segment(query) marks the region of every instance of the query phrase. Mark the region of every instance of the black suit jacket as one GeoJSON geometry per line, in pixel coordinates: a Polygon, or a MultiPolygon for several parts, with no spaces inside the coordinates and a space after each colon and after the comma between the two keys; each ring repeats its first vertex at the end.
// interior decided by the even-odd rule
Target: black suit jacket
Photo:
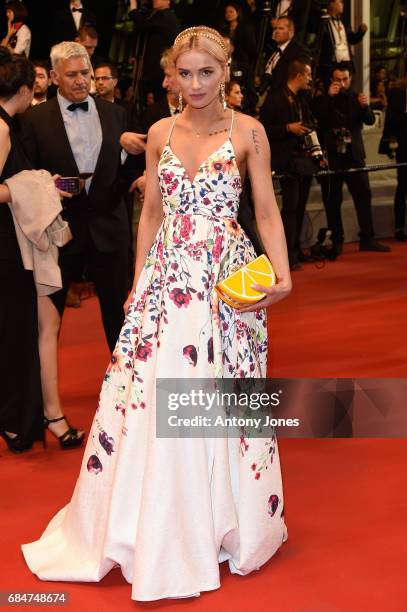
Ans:
{"type": "Polygon", "coordinates": [[[350,131],[352,139],[350,147],[350,152],[351,160],[359,164],[363,164],[366,156],[362,135],[362,129],[364,124],[372,126],[375,122],[375,117],[369,105],[362,108],[358,101],[358,94],[352,91],[347,94],[339,94],[335,96],[330,96],[327,94],[315,97],[313,104],[313,112],[318,121],[319,127],[319,137],[321,146],[326,149],[331,167],[335,168],[335,161],[340,158],[336,148],[337,138],[333,130],[344,127],[350,131]]]}
{"type": "MultiPolygon", "coordinates": [[[[65,7],[57,11],[52,21],[50,36],[50,41],[52,45],[56,44],[63,41],[73,41],[77,36],[77,30],[69,4],[65,7]]],[[[80,25],[90,25],[96,28],[96,18],[92,12],[84,8],[82,13],[80,25]]]]}
{"type": "Polygon", "coordinates": [[[269,96],[287,82],[288,76],[288,68],[290,63],[295,60],[299,60],[308,63],[310,66],[312,62],[311,54],[308,48],[294,39],[292,39],[283,52],[273,71],[268,80],[269,90],[264,102],[263,106],[269,105],[269,96]]]}
{"type": "Polygon", "coordinates": [[[306,125],[311,125],[313,120],[311,114],[308,104],[304,96],[297,96],[297,103],[294,103],[292,96],[289,97],[288,92],[285,87],[280,87],[278,90],[270,94],[268,107],[263,106],[260,113],[260,120],[263,124],[269,140],[271,152],[271,164],[274,171],[283,172],[289,170],[289,162],[291,157],[294,152],[299,150],[299,145],[300,141],[297,136],[287,131],[287,124],[301,120],[297,105],[301,105],[302,115],[302,120],[306,125]]]}
{"type": "MultiPolygon", "coordinates": [[[[125,110],[119,106],[97,98],[95,102],[99,114],[102,131],[102,144],[88,194],[84,189],[78,196],[64,200],[62,216],[68,221],[73,235],[73,240],[63,248],[68,253],[82,252],[89,239],[89,234],[96,248],[103,252],[111,252],[127,246],[129,238],[128,216],[123,196],[130,184],[133,176],[125,174],[127,164],[121,165],[121,148],[119,140],[126,127],[125,110]]],[[[54,98],[44,104],[31,108],[21,117],[19,126],[20,138],[28,158],[35,169],[46,169],[52,174],[59,174],[63,176],[77,176],[79,171],[70,146],[57,98],[54,98]]]]}
{"type": "Polygon", "coordinates": [[[387,98],[388,104],[386,111],[386,116],[382,139],[379,151],[381,153],[387,153],[388,140],[392,138],[396,139],[398,146],[396,150],[396,159],[399,161],[407,161],[407,88],[395,88],[389,90],[387,98]]]}

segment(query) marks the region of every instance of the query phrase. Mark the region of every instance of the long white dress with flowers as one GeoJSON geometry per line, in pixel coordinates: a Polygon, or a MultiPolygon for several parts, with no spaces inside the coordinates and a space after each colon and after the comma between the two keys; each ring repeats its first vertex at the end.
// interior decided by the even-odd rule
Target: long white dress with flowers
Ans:
{"type": "Polygon", "coordinates": [[[266,373],[267,339],[265,311],[239,314],[218,299],[213,289],[218,280],[255,257],[254,249],[236,220],[241,190],[241,180],[231,140],[232,124],[228,138],[201,166],[192,181],[170,146],[171,131],[158,167],[165,216],[146,261],[101,390],[99,403],[86,448],[80,474],[70,503],[56,514],[39,540],[22,546],[28,567],[43,580],[66,581],[99,581],[113,568],[119,565],[126,580],[132,584],[132,599],[143,600],[190,596],[219,587],[219,562],[228,560],[231,573],[248,574],[269,560],[287,537],[278,449],[275,438],[156,438],[156,378],[264,377],[266,373]]]}

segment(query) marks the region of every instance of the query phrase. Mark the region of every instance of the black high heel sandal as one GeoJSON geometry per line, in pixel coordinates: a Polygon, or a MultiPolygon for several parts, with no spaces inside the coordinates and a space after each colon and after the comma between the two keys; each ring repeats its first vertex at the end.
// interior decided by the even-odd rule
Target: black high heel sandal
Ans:
{"type": "MultiPolygon", "coordinates": [[[[44,416],[44,429],[49,429],[49,424],[59,422],[65,420],[69,428],[61,436],[57,436],[52,430],[48,430],[59,440],[59,442],[61,449],[66,450],[74,448],[80,447],[85,437],[85,433],[83,431],[82,435],[78,435],[78,430],[71,427],[65,416],[53,419],[49,419],[44,416]]],[[[44,434],[44,447],[46,447],[46,438],[44,434]]]]}
{"type": "Polygon", "coordinates": [[[14,453],[21,453],[31,449],[32,447],[32,443],[27,444],[23,444],[20,435],[16,435],[15,437],[11,437],[4,431],[0,431],[0,435],[6,443],[10,451],[14,453]]]}

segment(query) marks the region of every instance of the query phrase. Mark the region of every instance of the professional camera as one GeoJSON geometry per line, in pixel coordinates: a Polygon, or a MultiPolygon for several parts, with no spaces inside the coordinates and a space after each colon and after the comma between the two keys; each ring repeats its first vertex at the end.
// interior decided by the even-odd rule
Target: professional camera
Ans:
{"type": "Polygon", "coordinates": [[[346,154],[349,145],[352,141],[352,136],[350,131],[346,127],[342,127],[333,131],[336,137],[336,147],[338,154],[346,154]]]}
{"type": "Polygon", "coordinates": [[[318,162],[324,158],[324,156],[321,148],[316,130],[311,127],[308,132],[303,136],[301,137],[301,141],[300,145],[302,150],[312,157],[314,161],[318,161],[318,162]]]}

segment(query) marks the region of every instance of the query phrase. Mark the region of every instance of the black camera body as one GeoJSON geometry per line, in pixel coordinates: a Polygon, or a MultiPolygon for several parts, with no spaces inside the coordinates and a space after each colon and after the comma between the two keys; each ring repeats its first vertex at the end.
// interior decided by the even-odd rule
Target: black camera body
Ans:
{"type": "Polygon", "coordinates": [[[346,154],[348,147],[352,141],[352,135],[350,131],[345,127],[341,127],[333,130],[334,135],[336,136],[336,148],[338,154],[346,154]]]}

